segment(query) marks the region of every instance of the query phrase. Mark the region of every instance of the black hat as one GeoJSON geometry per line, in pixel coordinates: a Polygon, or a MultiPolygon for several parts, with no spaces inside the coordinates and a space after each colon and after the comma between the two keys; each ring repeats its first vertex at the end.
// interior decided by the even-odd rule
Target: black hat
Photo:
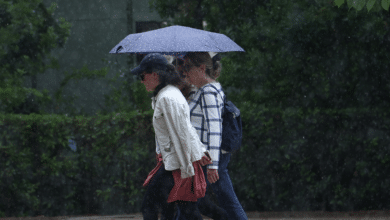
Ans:
{"type": "Polygon", "coordinates": [[[134,75],[139,75],[141,74],[148,69],[156,68],[159,69],[165,70],[169,64],[169,63],[166,58],[162,55],[158,53],[153,53],[146,55],[142,60],[139,66],[138,66],[130,71],[134,75]]]}

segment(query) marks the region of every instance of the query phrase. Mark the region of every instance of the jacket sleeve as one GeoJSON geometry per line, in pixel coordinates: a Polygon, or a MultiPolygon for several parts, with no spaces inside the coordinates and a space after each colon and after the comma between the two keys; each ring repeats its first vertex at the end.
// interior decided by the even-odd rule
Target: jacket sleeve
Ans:
{"type": "Polygon", "coordinates": [[[169,133],[172,138],[171,138],[174,142],[173,146],[174,146],[180,166],[181,174],[181,178],[187,178],[195,175],[194,169],[192,163],[193,162],[201,159],[201,157],[206,150],[203,144],[201,143],[195,130],[192,126],[190,122],[189,116],[189,112],[186,113],[184,106],[180,104],[173,99],[165,97],[161,100],[162,104],[162,109],[169,133]],[[198,157],[195,155],[199,155],[198,157]]]}
{"type": "Polygon", "coordinates": [[[200,102],[204,117],[205,117],[205,127],[207,130],[207,143],[209,144],[208,149],[209,149],[211,158],[213,162],[212,164],[208,165],[208,169],[218,169],[219,163],[220,148],[222,140],[222,119],[223,101],[218,94],[216,90],[210,87],[204,87],[201,96],[201,102],[200,102]]]}
{"type": "Polygon", "coordinates": [[[159,154],[161,153],[159,144],[156,137],[155,136],[156,149],[156,153],[159,154]]]}

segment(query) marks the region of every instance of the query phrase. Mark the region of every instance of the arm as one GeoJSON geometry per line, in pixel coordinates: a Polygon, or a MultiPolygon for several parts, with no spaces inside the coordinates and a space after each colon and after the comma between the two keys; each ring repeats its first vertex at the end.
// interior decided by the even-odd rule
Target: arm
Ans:
{"type": "Polygon", "coordinates": [[[208,165],[208,169],[218,169],[219,162],[220,148],[222,140],[222,117],[223,101],[220,97],[217,91],[210,87],[205,87],[202,93],[201,98],[201,102],[203,114],[205,118],[206,127],[207,131],[207,141],[209,145],[210,155],[213,162],[212,164],[208,165]]]}
{"type": "Polygon", "coordinates": [[[161,109],[163,113],[171,141],[173,142],[173,146],[177,155],[177,159],[180,165],[181,175],[182,178],[187,178],[195,175],[194,169],[192,163],[194,161],[194,155],[203,155],[203,153],[206,149],[200,141],[195,131],[191,132],[190,128],[194,129],[190,123],[189,118],[189,111],[186,111],[182,104],[178,103],[174,98],[165,97],[160,100],[161,104],[161,109]],[[190,135],[193,133],[195,135],[190,135]]]}
{"type": "Polygon", "coordinates": [[[157,162],[162,161],[162,157],[159,145],[156,137],[155,136],[156,150],[156,162],[159,163],[157,162]]]}

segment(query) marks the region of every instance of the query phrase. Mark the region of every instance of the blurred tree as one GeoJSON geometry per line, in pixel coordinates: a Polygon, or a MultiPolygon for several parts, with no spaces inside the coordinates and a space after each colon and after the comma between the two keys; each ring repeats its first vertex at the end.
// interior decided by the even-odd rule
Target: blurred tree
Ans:
{"type": "MultiPolygon", "coordinates": [[[[362,10],[364,7],[365,5],[366,7],[368,12],[373,8],[376,3],[381,5],[383,9],[387,10],[388,12],[390,4],[390,0],[346,0],[347,4],[349,8],[354,8],[358,11],[362,10]]],[[[335,4],[339,7],[345,2],[345,0],[334,0],[335,4]]]]}
{"type": "Polygon", "coordinates": [[[45,7],[41,0],[0,0],[0,84],[0,100],[1,104],[0,111],[7,113],[21,113],[26,114],[40,112],[39,105],[50,102],[50,98],[46,90],[42,91],[37,90],[37,75],[44,72],[47,68],[58,68],[58,61],[50,55],[51,50],[58,47],[63,47],[69,35],[70,25],[63,18],[56,20],[52,16],[57,6],[54,2],[49,9],[45,7]],[[29,78],[31,79],[31,88],[24,88],[24,81],[29,78]]]}
{"type": "Polygon", "coordinates": [[[390,181],[385,173],[390,172],[390,166],[384,162],[388,159],[376,159],[375,153],[380,155],[390,148],[390,117],[387,110],[390,106],[390,82],[388,50],[390,46],[389,15],[377,1],[369,12],[361,11],[351,11],[345,3],[339,9],[334,1],[304,0],[289,1],[279,0],[272,1],[208,0],[189,1],[185,0],[150,0],[150,6],[158,11],[163,18],[173,17],[172,23],[201,28],[200,20],[208,25],[204,29],[225,34],[245,49],[245,53],[224,53],[222,74],[219,79],[231,99],[240,107],[243,116],[244,134],[242,151],[236,154],[231,166],[238,195],[246,209],[257,210],[339,210],[388,209],[390,195],[384,183],[390,181]]]}

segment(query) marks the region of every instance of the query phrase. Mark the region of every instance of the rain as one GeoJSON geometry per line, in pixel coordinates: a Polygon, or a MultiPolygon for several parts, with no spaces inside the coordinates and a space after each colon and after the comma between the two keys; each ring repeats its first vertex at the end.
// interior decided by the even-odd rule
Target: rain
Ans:
{"type": "MultiPolygon", "coordinates": [[[[144,209],[151,187],[144,183],[154,170],[166,169],[168,157],[162,152],[159,159],[159,129],[156,116],[160,108],[157,102],[160,87],[150,92],[147,87],[148,71],[146,61],[152,53],[164,54],[165,58],[157,64],[172,66],[180,78],[197,90],[191,93],[177,85],[186,103],[179,104],[186,112],[183,117],[192,124],[198,142],[208,150],[211,162],[196,172],[204,174],[205,195],[197,199],[196,210],[206,219],[223,219],[226,212],[229,219],[297,218],[387,218],[390,207],[390,154],[390,95],[389,52],[390,46],[389,11],[390,1],[386,0],[311,0],[275,1],[206,0],[200,1],[176,0],[101,0],[97,1],[55,0],[0,0],[0,218],[38,218],[55,217],[72,220],[85,217],[148,219],[144,209]],[[228,137],[222,133],[228,130],[226,112],[232,113],[239,132],[230,136],[238,137],[237,148],[225,148],[228,137]],[[219,194],[217,183],[209,183],[217,174],[220,182],[226,180],[233,185],[228,191],[236,208],[226,208],[231,204],[219,194]],[[196,96],[210,93],[217,101],[202,109],[197,112],[196,96]],[[219,106],[220,115],[205,119],[209,127],[196,127],[214,106],[219,106]],[[209,64],[195,64],[190,55],[207,53],[209,64]],[[199,83],[190,74],[196,74],[194,67],[205,70],[206,84],[199,83]],[[198,89],[209,84],[222,86],[219,93],[198,89]],[[220,208],[222,212],[204,210],[204,199],[220,208]],[[207,72],[218,67],[220,71],[215,79],[207,72]],[[222,157],[228,157],[226,167],[222,168],[222,157]],[[143,70],[137,74],[136,66],[143,70]],[[212,145],[216,137],[217,146],[212,145]]],[[[172,132],[172,127],[167,128],[172,145],[175,133],[192,139],[180,123],[175,125],[181,130],[172,132]]],[[[179,205],[175,202],[175,218],[186,218],[179,205]]],[[[160,217],[165,214],[160,201],[154,204],[160,217]]],[[[167,122],[173,114],[160,114],[167,122]]],[[[185,171],[182,164],[173,171],[185,171]]],[[[195,165],[190,160],[188,170],[195,165]]]]}

